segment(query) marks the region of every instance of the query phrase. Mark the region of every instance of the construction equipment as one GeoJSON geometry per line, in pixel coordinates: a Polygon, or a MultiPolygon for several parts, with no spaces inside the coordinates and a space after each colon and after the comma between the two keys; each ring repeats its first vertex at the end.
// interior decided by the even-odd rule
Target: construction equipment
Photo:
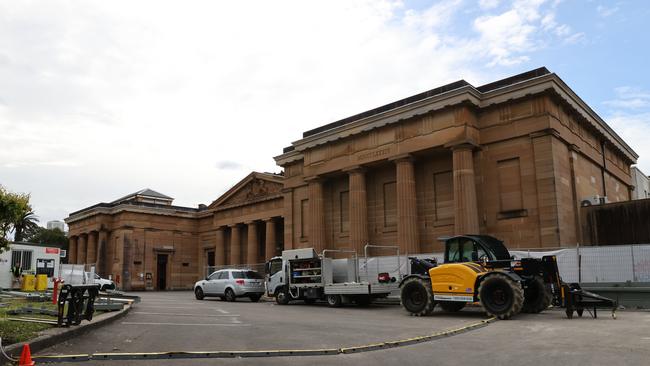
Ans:
{"type": "MultiPolygon", "coordinates": [[[[397,290],[397,279],[388,273],[378,273],[376,281],[370,279],[366,269],[366,280],[361,280],[359,272],[359,266],[357,254],[352,250],[325,250],[319,255],[313,248],[284,250],[281,257],[275,257],[266,263],[266,289],[268,296],[275,297],[277,304],[285,305],[294,300],[302,300],[309,305],[320,299],[326,300],[329,306],[337,307],[347,303],[355,303],[359,305],[369,305],[375,298],[387,297],[392,291],[397,290]],[[328,256],[334,254],[350,256],[336,261],[328,256]]],[[[381,247],[385,249],[393,249],[397,251],[397,269],[399,269],[399,247],[381,247]]],[[[367,265],[368,262],[368,249],[379,246],[366,245],[364,250],[367,265]]]]}
{"type": "Polygon", "coordinates": [[[95,310],[94,305],[95,300],[99,292],[99,285],[74,285],[66,284],[62,286],[58,299],[58,320],[57,322],[59,327],[63,326],[67,327],[71,325],[79,325],[83,319],[91,321],[95,310]]]}
{"type": "Polygon", "coordinates": [[[584,310],[588,310],[596,318],[596,308],[611,308],[613,318],[618,304],[614,300],[582,290],[578,284],[566,284],[560,278],[556,256],[545,256],[541,258],[523,258],[519,260],[514,259],[500,240],[486,235],[461,235],[442,239],[445,243],[444,264],[438,264],[434,259],[421,259],[410,257],[411,273],[400,282],[402,306],[413,316],[422,316],[430,314],[436,305],[449,312],[460,311],[467,303],[479,303],[488,314],[503,319],[508,319],[520,312],[531,313],[538,313],[553,305],[566,308],[567,317],[572,318],[574,311],[581,317],[584,310]]]}

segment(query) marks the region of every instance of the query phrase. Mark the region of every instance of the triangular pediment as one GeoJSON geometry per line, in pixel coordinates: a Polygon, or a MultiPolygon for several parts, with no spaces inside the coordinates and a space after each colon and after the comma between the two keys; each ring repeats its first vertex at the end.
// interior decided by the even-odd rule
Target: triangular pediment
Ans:
{"type": "Polygon", "coordinates": [[[211,204],[208,208],[213,209],[217,209],[221,207],[225,207],[241,205],[251,202],[255,202],[279,195],[283,187],[283,176],[275,174],[252,172],[211,204]]]}

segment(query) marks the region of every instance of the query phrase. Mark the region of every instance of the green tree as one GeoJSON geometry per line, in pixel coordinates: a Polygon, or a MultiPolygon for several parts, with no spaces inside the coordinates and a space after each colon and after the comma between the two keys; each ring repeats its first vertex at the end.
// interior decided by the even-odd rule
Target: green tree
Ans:
{"type": "Polygon", "coordinates": [[[28,237],[36,233],[39,228],[37,222],[39,221],[33,210],[28,211],[23,213],[14,224],[14,241],[23,241],[28,237]]]}
{"type": "Polygon", "coordinates": [[[8,246],[9,242],[7,237],[10,231],[14,229],[15,223],[20,221],[20,220],[26,213],[31,211],[31,208],[29,204],[29,194],[23,194],[10,192],[0,185],[0,252],[4,251],[8,246]]]}
{"type": "Polygon", "coordinates": [[[51,229],[47,229],[42,227],[38,227],[33,233],[25,238],[28,242],[45,244],[49,245],[64,248],[68,241],[67,235],[64,232],[57,228],[51,229]]]}

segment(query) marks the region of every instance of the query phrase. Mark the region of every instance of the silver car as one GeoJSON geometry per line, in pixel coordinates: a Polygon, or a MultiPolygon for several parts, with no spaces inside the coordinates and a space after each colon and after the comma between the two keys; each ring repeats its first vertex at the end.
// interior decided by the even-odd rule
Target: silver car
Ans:
{"type": "Polygon", "coordinates": [[[239,297],[248,297],[253,302],[259,301],[265,290],[263,276],[256,271],[245,269],[224,269],[212,273],[206,279],[196,282],[194,286],[194,291],[196,299],[201,300],[206,297],[210,296],[219,297],[223,300],[234,302],[239,297]]]}

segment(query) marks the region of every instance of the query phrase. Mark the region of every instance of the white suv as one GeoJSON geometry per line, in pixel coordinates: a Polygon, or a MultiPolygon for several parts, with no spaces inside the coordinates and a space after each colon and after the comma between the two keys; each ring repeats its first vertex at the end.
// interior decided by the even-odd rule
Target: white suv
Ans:
{"type": "Polygon", "coordinates": [[[196,299],[201,300],[205,297],[210,296],[220,297],[223,300],[234,302],[238,297],[249,297],[252,302],[257,302],[265,292],[264,282],[264,277],[256,271],[245,269],[246,270],[234,269],[224,269],[212,273],[206,279],[196,282],[194,286],[194,291],[196,299]]]}
{"type": "Polygon", "coordinates": [[[101,278],[98,274],[94,273],[94,277],[92,276],[93,272],[85,272],[85,283],[88,284],[96,284],[100,285],[100,290],[103,291],[109,290],[113,290],[116,288],[114,283],[112,280],[101,278]]]}

